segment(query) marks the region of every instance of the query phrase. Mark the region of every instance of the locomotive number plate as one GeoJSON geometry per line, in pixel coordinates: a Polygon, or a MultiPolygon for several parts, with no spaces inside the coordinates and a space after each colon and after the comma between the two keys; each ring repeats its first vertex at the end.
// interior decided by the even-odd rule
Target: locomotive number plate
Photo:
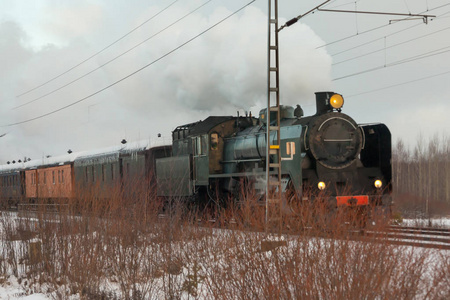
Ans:
{"type": "Polygon", "coordinates": [[[340,206],[344,205],[349,206],[368,205],[369,201],[369,197],[366,195],[361,195],[357,196],[338,196],[336,197],[337,201],[337,205],[340,206]]]}

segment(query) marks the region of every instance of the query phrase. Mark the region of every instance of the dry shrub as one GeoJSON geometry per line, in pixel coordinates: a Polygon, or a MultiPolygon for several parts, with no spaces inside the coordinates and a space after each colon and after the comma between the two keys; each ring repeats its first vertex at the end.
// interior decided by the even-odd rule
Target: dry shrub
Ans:
{"type": "MultiPolygon", "coordinates": [[[[341,209],[331,211],[326,202],[307,203],[293,202],[295,213],[282,219],[283,233],[265,226],[265,207],[261,205],[261,198],[250,190],[243,190],[240,203],[229,203],[228,208],[220,207],[214,212],[215,222],[198,222],[199,219],[205,221],[204,215],[187,212],[182,199],[167,199],[163,202],[154,193],[154,189],[146,189],[138,182],[131,192],[122,193],[120,188],[112,190],[108,198],[101,198],[93,188],[68,204],[68,209],[55,213],[42,210],[20,219],[2,218],[2,242],[5,246],[1,253],[0,271],[22,278],[22,287],[29,293],[36,291],[45,292],[57,299],[69,299],[74,293],[82,299],[176,299],[188,297],[210,299],[375,299],[446,298],[449,294],[450,258],[445,252],[436,253],[418,248],[393,246],[381,238],[378,242],[362,236],[357,240],[348,231],[357,232],[364,211],[341,209]],[[42,259],[33,265],[27,260],[29,236],[42,244],[42,259]],[[225,229],[217,228],[219,224],[233,225],[225,229]],[[269,245],[270,251],[264,251],[262,244],[269,245]],[[17,230],[30,233],[19,235],[17,230]]],[[[371,230],[382,230],[385,224],[381,218],[371,230]]]]}
{"type": "MultiPolygon", "coordinates": [[[[260,251],[262,241],[272,238],[274,236],[261,233],[231,230],[220,230],[213,240],[204,239],[193,245],[198,248],[188,253],[203,253],[197,260],[202,266],[205,289],[209,297],[225,299],[349,299],[366,298],[370,299],[411,298],[422,296],[432,288],[426,284],[427,276],[424,272],[429,258],[429,252],[393,246],[386,242],[354,241],[342,227],[336,230],[327,231],[310,229],[308,234],[286,235],[287,246],[277,248],[269,252],[260,251]],[[325,232],[326,238],[322,238],[325,232]]],[[[332,222],[346,222],[347,218],[337,214],[332,222]]]]}

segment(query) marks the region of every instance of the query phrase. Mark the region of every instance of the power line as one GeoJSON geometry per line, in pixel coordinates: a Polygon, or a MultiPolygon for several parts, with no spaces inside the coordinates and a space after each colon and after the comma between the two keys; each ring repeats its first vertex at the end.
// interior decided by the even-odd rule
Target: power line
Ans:
{"type": "MultiPolygon", "coordinates": [[[[359,36],[363,34],[377,30],[388,26],[393,24],[387,24],[383,25],[364,31],[336,40],[332,42],[327,43],[320,46],[316,47],[316,49],[322,48],[326,46],[334,44],[354,37],[359,36]]],[[[431,11],[450,5],[450,3],[448,3],[419,13],[420,14],[430,11],[431,11]]]]}
{"type": "Polygon", "coordinates": [[[427,34],[408,40],[403,42],[391,45],[391,46],[380,49],[367,53],[344,60],[331,64],[333,65],[337,65],[346,62],[356,59],[366,56],[395,47],[401,45],[417,40],[424,37],[427,37],[434,34],[450,29],[450,27],[446,27],[446,28],[427,34]]]}
{"type": "MultiPolygon", "coordinates": [[[[331,55],[333,57],[340,54],[353,50],[372,43],[386,38],[386,37],[390,37],[397,34],[408,30],[418,26],[423,25],[420,23],[400,30],[387,35],[383,37],[377,38],[375,39],[356,46],[354,46],[345,50],[335,53],[331,55]]],[[[449,11],[445,13],[437,16],[434,20],[439,20],[444,19],[441,17],[447,14],[450,13],[450,11],[449,11]]]]}
{"type": "MultiPolygon", "coordinates": [[[[385,38],[396,34],[410,29],[415,27],[418,26],[423,25],[419,23],[407,28],[401,30],[393,33],[389,35],[375,39],[365,43],[347,49],[336,53],[331,55],[331,56],[335,56],[349,51],[369,44],[379,40],[385,39],[385,38]]],[[[384,24],[383,26],[385,26],[384,24]]]]}
{"type": "Polygon", "coordinates": [[[124,77],[93,93],[85,97],[80,99],[60,108],[42,115],[22,121],[1,126],[2,127],[9,127],[30,122],[36,120],[43,118],[61,111],[66,109],[77,104],[86,100],[104,91],[133,76],[143,70],[159,61],[173,53],[204,34],[217,26],[255,2],[257,0],[253,0],[248,3],[211,26],[206,29],[177,47],[168,52],[144,66],[138,69],[124,77]]]}
{"type": "Polygon", "coordinates": [[[336,78],[335,78],[331,81],[335,81],[355,76],[367,73],[385,68],[391,67],[397,65],[410,62],[429,57],[450,52],[450,50],[442,51],[437,53],[433,53],[435,52],[446,49],[450,48],[450,46],[449,46],[434,50],[418,55],[402,60],[397,61],[390,64],[385,65],[369,69],[355,73],[336,78]]]}
{"type": "Polygon", "coordinates": [[[448,74],[450,73],[450,71],[446,71],[441,73],[428,76],[413,80],[397,84],[388,86],[386,87],[375,89],[368,91],[350,95],[347,95],[346,98],[354,97],[357,96],[374,92],[391,88],[403,85],[420,81],[436,77],[448,74]]]}
{"type": "Polygon", "coordinates": [[[179,22],[185,18],[192,14],[213,0],[208,0],[208,1],[199,6],[195,9],[185,15],[177,20],[156,33],[134,46],[123,52],[119,55],[113,58],[94,69],[67,83],[39,97],[33,99],[27,102],[12,108],[14,110],[18,108],[22,107],[37,101],[58,91],[70,85],[91,74],[107,65],[126,54],[145,43],[148,41],[179,22]]]}
{"type": "Polygon", "coordinates": [[[45,85],[66,74],[81,65],[90,60],[102,52],[106,50],[126,37],[156,17],[169,8],[179,0],[175,0],[170,4],[160,11],[142,23],[121,37],[110,44],[79,63],[65,71],[41,84],[18,95],[15,96],[18,97],[18,98],[31,92],[45,85]]]}
{"type": "Polygon", "coordinates": [[[331,8],[329,9],[333,9],[345,6],[351,4],[355,4],[355,2],[360,2],[358,1],[353,1],[345,3],[338,5],[332,7],[329,7],[331,5],[334,1],[330,3],[323,7],[327,7],[331,8]]]}

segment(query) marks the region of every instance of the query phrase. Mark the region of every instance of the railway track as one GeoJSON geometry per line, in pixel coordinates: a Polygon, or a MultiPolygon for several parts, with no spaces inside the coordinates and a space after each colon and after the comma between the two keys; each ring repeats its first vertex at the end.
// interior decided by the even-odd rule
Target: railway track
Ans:
{"type": "MultiPolygon", "coordinates": [[[[342,235],[343,238],[347,237],[355,241],[372,241],[387,242],[388,244],[409,246],[435,249],[450,250],[450,229],[440,228],[415,227],[401,226],[389,226],[381,230],[349,230],[347,235],[342,235]]],[[[325,232],[319,233],[313,229],[311,233],[308,229],[299,234],[319,237],[328,238],[333,237],[333,232],[325,232]]],[[[296,234],[290,231],[282,231],[282,234],[296,234]]],[[[263,232],[262,229],[257,230],[253,229],[248,229],[251,231],[263,232]]],[[[206,223],[215,223],[211,220],[206,223]]],[[[161,215],[160,218],[164,218],[166,216],[161,215]]]]}
{"type": "MultiPolygon", "coordinates": [[[[348,238],[355,241],[381,242],[390,244],[435,249],[450,250],[450,229],[442,228],[416,227],[400,226],[389,226],[381,230],[373,230],[369,229],[363,230],[349,230],[347,235],[340,236],[343,238],[348,238]]],[[[331,231],[331,235],[324,232],[321,234],[316,231],[310,232],[307,230],[299,234],[320,237],[329,238],[333,236],[331,231]]],[[[22,211],[19,216],[24,217],[34,217],[33,212],[27,212],[25,215],[22,211]]],[[[168,216],[161,213],[157,218],[164,219],[168,216]]],[[[283,232],[283,234],[296,234],[290,231],[288,232],[283,232]]],[[[208,221],[210,227],[212,223],[216,223],[212,221],[208,221]]],[[[252,231],[256,229],[248,229],[252,231]]],[[[255,230],[260,232],[263,230],[255,230]]]]}
{"type": "Polygon", "coordinates": [[[394,226],[390,226],[382,231],[376,231],[366,230],[363,232],[364,236],[372,238],[375,240],[381,240],[386,241],[390,244],[418,247],[434,249],[450,250],[450,229],[438,228],[416,227],[394,226]]]}

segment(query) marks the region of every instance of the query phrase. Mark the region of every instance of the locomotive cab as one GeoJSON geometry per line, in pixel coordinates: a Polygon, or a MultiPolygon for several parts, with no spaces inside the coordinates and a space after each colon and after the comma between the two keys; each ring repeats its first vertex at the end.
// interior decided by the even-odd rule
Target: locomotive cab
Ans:
{"type": "Polygon", "coordinates": [[[173,157],[164,158],[156,160],[156,166],[158,175],[157,182],[159,196],[192,196],[196,193],[208,187],[210,183],[210,178],[216,174],[222,174],[223,172],[225,158],[224,153],[225,139],[230,137],[243,130],[256,124],[256,119],[250,117],[216,116],[212,116],[202,121],[179,126],[172,132],[173,142],[173,157]]]}

